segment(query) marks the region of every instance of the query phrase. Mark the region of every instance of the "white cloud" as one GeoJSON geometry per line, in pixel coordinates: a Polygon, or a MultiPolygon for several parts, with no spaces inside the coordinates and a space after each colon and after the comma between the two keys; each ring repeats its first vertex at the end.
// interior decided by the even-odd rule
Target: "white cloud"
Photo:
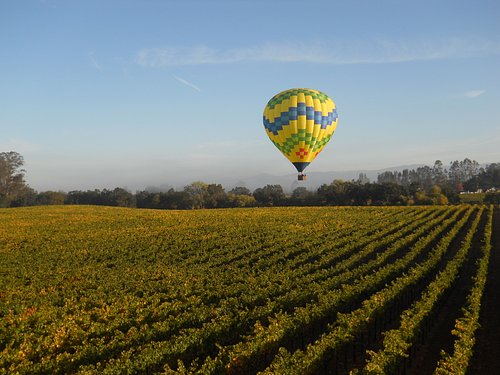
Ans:
{"type": "Polygon", "coordinates": [[[187,86],[192,88],[197,91],[201,92],[201,89],[199,87],[192,83],[187,81],[184,79],[180,77],[173,75],[174,78],[178,81],[187,86]]]}
{"type": "Polygon", "coordinates": [[[478,97],[482,95],[487,91],[484,90],[471,90],[464,93],[464,96],[468,98],[474,98],[478,97]]]}
{"type": "Polygon", "coordinates": [[[218,64],[225,64],[245,62],[301,62],[335,64],[393,63],[414,61],[435,60],[454,58],[469,58],[487,56],[500,54],[500,42],[480,39],[473,39],[449,38],[426,40],[402,40],[377,38],[368,40],[349,40],[329,42],[315,42],[311,43],[299,42],[267,43],[253,47],[218,50],[207,46],[150,48],[139,51],[134,59],[137,64],[147,67],[161,67],[187,65],[218,64]]]}
{"type": "Polygon", "coordinates": [[[92,66],[96,69],[100,71],[104,70],[102,68],[102,67],[95,57],[95,53],[92,51],[91,53],[90,51],[88,55],[92,66]]]}

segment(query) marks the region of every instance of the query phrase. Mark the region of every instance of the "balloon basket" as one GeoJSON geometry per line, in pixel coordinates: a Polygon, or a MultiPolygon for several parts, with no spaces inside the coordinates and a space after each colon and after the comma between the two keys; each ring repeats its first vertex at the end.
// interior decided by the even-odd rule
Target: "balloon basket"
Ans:
{"type": "Polygon", "coordinates": [[[298,176],[298,180],[301,181],[306,181],[307,179],[307,175],[303,174],[299,174],[298,176]]]}

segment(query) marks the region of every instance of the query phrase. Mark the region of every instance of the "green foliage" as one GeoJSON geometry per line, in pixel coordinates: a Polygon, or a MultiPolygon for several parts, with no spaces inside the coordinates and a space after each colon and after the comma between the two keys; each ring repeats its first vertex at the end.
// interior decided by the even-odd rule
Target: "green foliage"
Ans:
{"type": "Polygon", "coordinates": [[[447,374],[452,375],[466,374],[469,362],[473,355],[473,350],[475,342],[475,333],[479,325],[479,317],[481,306],[481,302],[487,278],[490,253],[492,246],[491,242],[493,218],[493,210],[490,206],[490,208],[484,233],[483,245],[481,249],[482,253],[477,263],[477,272],[473,279],[474,284],[467,297],[466,304],[463,309],[463,316],[455,321],[455,328],[452,332],[456,337],[454,344],[453,354],[449,354],[443,351],[442,357],[437,366],[435,373],[441,375],[447,374]]]}
{"type": "Polygon", "coordinates": [[[33,204],[36,198],[36,194],[26,183],[24,179],[25,170],[23,169],[24,163],[24,159],[19,153],[12,151],[8,152],[0,152],[0,207],[21,206],[33,204]]]}
{"type": "Polygon", "coordinates": [[[256,189],[253,193],[254,198],[259,205],[267,206],[271,206],[282,205],[285,200],[285,195],[283,190],[280,185],[267,185],[262,188],[256,189]]]}
{"type": "Polygon", "coordinates": [[[66,194],[62,192],[46,191],[44,192],[38,193],[36,199],[36,204],[39,205],[60,205],[64,204],[66,198],[66,194]]]}
{"type": "Polygon", "coordinates": [[[425,289],[420,299],[415,302],[412,306],[401,314],[401,318],[400,327],[389,331],[384,334],[383,347],[379,352],[370,352],[370,358],[362,372],[368,374],[374,374],[395,373],[405,358],[409,356],[408,352],[412,344],[416,342],[422,329],[425,320],[429,319],[430,315],[438,301],[445,291],[453,285],[454,280],[458,277],[460,269],[465,260],[472,245],[472,240],[481,219],[482,209],[476,216],[459,250],[456,255],[425,289]]]}
{"type": "Polygon", "coordinates": [[[459,195],[460,201],[461,203],[466,204],[481,204],[484,202],[486,194],[484,193],[464,193],[459,195]]]}
{"type": "Polygon", "coordinates": [[[500,191],[496,190],[498,191],[493,192],[489,192],[485,194],[484,203],[491,204],[500,205],[500,191]]]}

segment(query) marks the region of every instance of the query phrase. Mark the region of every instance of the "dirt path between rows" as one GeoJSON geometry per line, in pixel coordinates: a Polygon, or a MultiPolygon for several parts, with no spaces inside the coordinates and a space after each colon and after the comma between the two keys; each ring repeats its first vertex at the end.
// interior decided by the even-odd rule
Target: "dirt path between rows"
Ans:
{"type": "Polygon", "coordinates": [[[412,367],[406,371],[406,375],[412,375],[433,374],[438,362],[441,357],[441,350],[445,350],[448,353],[453,353],[453,345],[456,337],[452,335],[456,319],[463,315],[461,309],[464,305],[468,294],[473,284],[472,277],[477,273],[477,260],[481,253],[482,240],[484,236],[484,229],[487,219],[487,212],[483,212],[478,228],[475,232],[469,254],[460,270],[460,275],[449,290],[443,296],[441,305],[431,319],[432,320],[431,329],[424,345],[415,345],[417,351],[413,358],[412,367]]]}
{"type": "Polygon", "coordinates": [[[468,374],[473,375],[491,375],[500,374],[500,209],[496,207],[493,218],[492,249],[488,272],[488,277],[483,298],[480,315],[480,321],[481,327],[478,329],[476,337],[476,344],[474,348],[474,354],[469,369],[468,374]]]}

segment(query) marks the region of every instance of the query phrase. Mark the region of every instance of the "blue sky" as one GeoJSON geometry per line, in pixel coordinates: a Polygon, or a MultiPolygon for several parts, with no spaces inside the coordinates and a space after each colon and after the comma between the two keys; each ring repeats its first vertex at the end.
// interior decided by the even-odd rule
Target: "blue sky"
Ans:
{"type": "Polygon", "coordinates": [[[496,1],[244,1],[190,1],[1,0],[0,11],[0,151],[17,151],[25,157],[28,184],[39,191],[126,187],[133,190],[166,183],[173,186],[196,180],[212,182],[228,177],[244,178],[261,173],[284,175],[296,171],[267,138],[262,123],[262,109],[273,95],[288,88],[307,87],[324,91],[336,101],[340,123],[331,141],[306,172],[380,168],[418,163],[432,164],[437,159],[447,162],[468,157],[481,163],[500,162],[500,3],[496,1]]]}

